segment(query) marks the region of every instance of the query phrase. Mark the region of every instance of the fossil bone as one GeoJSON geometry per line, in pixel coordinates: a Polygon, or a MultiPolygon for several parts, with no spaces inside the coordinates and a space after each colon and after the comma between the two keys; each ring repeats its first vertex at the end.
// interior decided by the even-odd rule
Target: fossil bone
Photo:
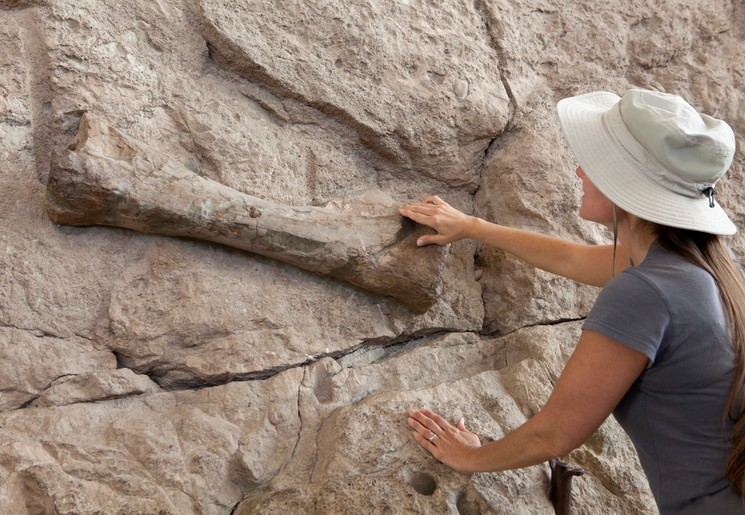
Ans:
{"type": "Polygon", "coordinates": [[[120,227],[145,233],[201,239],[226,245],[272,258],[312,272],[342,280],[373,293],[398,299],[418,312],[424,312],[433,305],[441,291],[447,247],[416,247],[416,239],[427,229],[401,217],[394,202],[381,192],[367,195],[345,206],[331,203],[323,207],[286,206],[253,197],[192,172],[175,160],[122,133],[88,113],[81,116],[79,132],[70,147],[54,160],[47,187],[47,212],[54,223],[79,226],[100,225],[120,227]]]}

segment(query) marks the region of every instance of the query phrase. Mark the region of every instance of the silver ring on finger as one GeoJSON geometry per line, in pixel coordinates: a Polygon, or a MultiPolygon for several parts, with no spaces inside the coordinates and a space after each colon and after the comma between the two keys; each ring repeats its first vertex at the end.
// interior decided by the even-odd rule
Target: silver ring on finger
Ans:
{"type": "Polygon", "coordinates": [[[434,441],[437,437],[437,435],[433,432],[429,437],[428,439],[430,443],[433,443],[434,441]]]}

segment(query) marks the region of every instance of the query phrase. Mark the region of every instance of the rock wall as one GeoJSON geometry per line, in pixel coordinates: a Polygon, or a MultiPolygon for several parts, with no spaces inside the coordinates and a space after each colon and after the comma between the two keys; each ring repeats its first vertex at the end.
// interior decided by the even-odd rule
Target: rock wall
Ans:
{"type": "MultiPolygon", "coordinates": [[[[555,103],[564,96],[599,89],[620,92],[634,85],[682,94],[703,111],[726,119],[736,131],[739,151],[718,196],[738,225],[745,228],[745,153],[745,4],[741,1],[671,2],[635,0],[611,6],[551,0],[428,2],[205,0],[0,0],[0,215],[0,513],[91,513],[550,513],[548,465],[495,474],[460,475],[439,464],[415,445],[405,421],[408,407],[428,406],[466,424],[487,439],[506,434],[540,409],[573,346],[596,291],[524,266],[507,255],[465,241],[451,245],[444,260],[440,296],[423,314],[392,298],[270,258],[212,243],[110,227],[73,227],[53,224],[47,213],[47,182],[74,141],[84,114],[104,121],[120,135],[153,148],[163,160],[202,178],[286,208],[353,206],[371,190],[401,204],[434,192],[462,209],[501,223],[594,242],[606,240],[606,232],[577,219],[579,184],[555,114],[555,103]]],[[[588,472],[574,481],[575,513],[655,513],[654,504],[630,443],[612,418],[584,445],[564,459],[588,472]]],[[[745,241],[740,234],[730,241],[737,255],[745,253],[745,241]]]]}

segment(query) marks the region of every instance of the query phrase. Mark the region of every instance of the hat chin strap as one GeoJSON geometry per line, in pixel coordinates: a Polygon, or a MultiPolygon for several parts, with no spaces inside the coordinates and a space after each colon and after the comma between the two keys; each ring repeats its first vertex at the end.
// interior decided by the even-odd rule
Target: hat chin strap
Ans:
{"type": "Polygon", "coordinates": [[[612,203],[613,211],[613,250],[611,268],[611,278],[615,277],[615,266],[617,245],[618,233],[618,229],[617,214],[616,205],[612,203]]]}

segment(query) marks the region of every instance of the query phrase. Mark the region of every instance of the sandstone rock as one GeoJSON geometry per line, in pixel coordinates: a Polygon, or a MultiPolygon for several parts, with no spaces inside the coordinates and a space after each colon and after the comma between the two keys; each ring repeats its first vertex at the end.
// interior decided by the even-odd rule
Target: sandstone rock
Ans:
{"type": "Polygon", "coordinates": [[[158,385],[144,375],[137,375],[129,369],[119,369],[110,371],[101,371],[79,374],[73,377],[64,377],[54,382],[29,405],[39,407],[59,406],[81,402],[92,402],[155,392],[159,390],[158,385]]]}
{"type": "Polygon", "coordinates": [[[204,36],[219,64],[254,82],[265,83],[270,91],[302,101],[353,127],[364,143],[400,166],[473,190],[478,182],[475,173],[486,147],[507,122],[509,99],[499,79],[499,57],[485,32],[470,30],[483,24],[480,11],[474,6],[429,5],[423,2],[402,2],[380,5],[354,1],[326,4],[322,7],[310,7],[301,2],[290,2],[277,9],[269,3],[246,5],[230,1],[201,0],[198,10],[204,36]]]}
{"type": "Polygon", "coordinates": [[[116,367],[116,357],[110,352],[92,348],[88,342],[80,338],[63,339],[40,335],[35,335],[27,331],[0,327],[0,411],[16,409],[25,406],[42,394],[61,378],[69,378],[84,374],[99,372],[103,373],[116,367]]]}
{"type": "MultiPolygon", "coordinates": [[[[327,359],[310,367],[303,382],[308,391],[299,398],[303,427],[293,465],[280,472],[272,482],[273,492],[249,493],[235,513],[298,511],[310,506],[325,513],[344,513],[354,501],[372,514],[410,511],[428,513],[531,513],[553,510],[548,499],[548,465],[492,474],[461,475],[436,462],[416,445],[405,422],[406,412],[413,407],[431,407],[454,421],[464,415],[468,426],[486,440],[503,435],[537,412],[545,401],[577,336],[578,324],[567,324],[553,328],[539,327],[519,331],[498,340],[480,339],[473,334],[451,335],[423,342],[398,356],[360,367],[343,368],[327,359]]],[[[609,420],[593,438],[592,443],[574,452],[569,459],[590,470],[574,500],[578,513],[645,513],[653,504],[646,482],[629,480],[639,476],[639,466],[619,425],[609,420]]]]}
{"type": "Polygon", "coordinates": [[[0,499],[7,500],[2,509],[10,513],[128,513],[228,513],[248,487],[263,483],[283,467],[293,451],[300,426],[297,409],[297,387],[302,371],[292,370],[260,383],[243,382],[192,392],[158,393],[96,403],[83,403],[54,408],[34,408],[3,412],[0,416],[0,478],[0,499]]]}

